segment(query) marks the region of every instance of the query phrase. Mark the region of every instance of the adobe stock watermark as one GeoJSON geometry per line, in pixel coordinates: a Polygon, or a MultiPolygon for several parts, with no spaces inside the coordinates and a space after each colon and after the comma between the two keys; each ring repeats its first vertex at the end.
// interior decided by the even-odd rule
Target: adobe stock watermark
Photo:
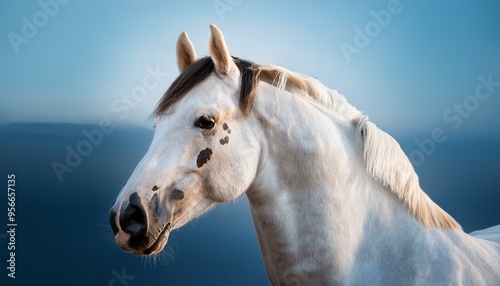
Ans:
{"type": "Polygon", "coordinates": [[[135,279],[135,276],[127,275],[125,270],[126,270],[124,266],[121,270],[121,273],[114,269],[110,271],[113,276],[109,281],[108,284],[108,286],[112,286],[121,285],[126,286],[130,283],[128,282],[131,281],[135,279]]]}
{"type": "MultiPolygon", "coordinates": [[[[464,120],[470,118],[473,113],[478,110],[482,102],[483,102],[490,98],[500,86],[500,81],[494,81],[491,73],[487,77],[483,76],[478,76],[478,83],[475,89],[474,95],[470,95],[464,98],[461,103],[454,103],[453,106],[445,110],[442,115],[443,122],[450,124],[448,127],[452,130],[456,130],[462,126],[464,120]]],[[[423,164],[427,157],[431,156],[437,149],[437,145],[445,142],[449,139],[446,130],[437,126],[431,132],[430,136],[422,139],[416,139],[414,142],[417,147],[418,148],[409,153],[409,157],[414,166],[418,166],[423,164]]]]}
{"type": "MultiPolygon", "coordinates": [[[[64,180],[63,176],[68,173],[71,173],[83,162],[84,158],[89,156],[95,148],[102,144],[106,134],[112,133],[115,129],[115,124],[111,118],[105,117],[100,120],[98,127],[88,130],[84,128],[81,132],[83,137],[75,146],[65,145],[66,154],[64,162],[54,161],[50,164],[60,184],[64,180]]],[[[168,75],[168,73],[161,71],[157,65],[154,69],[147,65],[145,74],[140,85],[134,86],[129,93],[124,94],[112,101],[110,108],[112,112],[118,114],[119,119],[124,120],[130,115],[131,110],[135,109],[139,104],[147,98],[148,92],[157,88],[165,79],[168,75]]]]}
{"type": "Polygon", "coordinates": [[[22,25],[20,31],[20,33],[10,32],[6,35],[15,53],[18,54],[20,50],[20,44],[26,44],[38,34],[40,29],[44,27],[48,24],[50,19],[56,16],[60,12],[61,5],[65,5],[71,0],[42,0],[38,1],[39,8],[41,9],[34,13],[30,18],[26,17],[21,17],[22,25]]]}
{"type": "Polygon", "coordinates": [[[223,21],[224,19],[224,14],[228,12],[232,12],[235,8],[236,7],[243,3],[243,0],[216,0],[214,1],[213,2],[213,6],[220,20],[223,21]]]}
{"type": "Polygon", "coordinates": [[[377,12],[373,10],[369,12],[373,19],[366,23],[362,29],[357,26],[353,28],[355,33],[352,44],[344,42],[340,43],[339,46],[347,63],[351,63],[351,57],[355,54],[360,54],[363,49],[369,46],[372,39],[376,37],[381,33],[382,29],[387,27],[391,22],[393,16],[402,12],[403,8],[399,0],[390,0],[387,4],[385,9],[383,9],[377,12]]]}

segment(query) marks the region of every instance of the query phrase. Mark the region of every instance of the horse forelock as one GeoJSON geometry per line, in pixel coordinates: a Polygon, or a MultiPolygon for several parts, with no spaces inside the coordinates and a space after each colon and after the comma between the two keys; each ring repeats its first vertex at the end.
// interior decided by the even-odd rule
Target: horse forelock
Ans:
{"type": "Polygon", "coordinates": [[[170,86],[160,100],[154,112],[155,116],[161,115],[186,95],[191,90],[207,78],[214,70],[214,61],[209,57],[205,57],[196,60],[195,62],[185,68],[170,86]]]}
{"type": "MultiPolygon", "coordinates": [[[[184,69],[171,85],[160,100],[154,112],[155,116],[161,115],[181,99],[191,90],[206,79],[211,74],[215,71],[215,66],[212,58],[207,56],[199,59],[184,69]]],[[[253,96],[258,83],[258,70],[255,64],[249,61],[233,57],[234,62],[240,71],[241,77],[240,103],[239,103],[241,111],[245,116],[248,115],[253,104],[253,96]]]]}

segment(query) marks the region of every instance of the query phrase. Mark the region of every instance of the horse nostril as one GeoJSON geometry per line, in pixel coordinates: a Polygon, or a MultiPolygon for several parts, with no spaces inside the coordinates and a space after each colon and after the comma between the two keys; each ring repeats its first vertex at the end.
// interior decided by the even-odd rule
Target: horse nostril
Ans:
{"type": "Polygon", "coordinates": [[[133,193],[129,198],[129,203],[127,207],[123,213],[120,217],[120,225],[123,231],[130,234],[132,238],[139,238],[145,235],[147,231],[147,216],[141,202],[140,198],[137,193],[133,193]]]}
{"type": "Polygon", "coordinates": [[[116,217],[116,213],[112,208],[109,213],[109,222],[113,231],[113,232],[115,236],[118,232],[118,229],[115,218],[116,217]]]}

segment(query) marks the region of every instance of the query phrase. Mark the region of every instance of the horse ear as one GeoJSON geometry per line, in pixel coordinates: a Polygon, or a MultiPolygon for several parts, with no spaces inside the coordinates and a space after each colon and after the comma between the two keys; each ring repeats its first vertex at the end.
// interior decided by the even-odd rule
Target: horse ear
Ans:
{"type": "Polygon", "coordinates": [[[210,27],[211,31],[210,44],[210,54],[215,64],[217,71],[224,75],[228,75],[232,67],[236,68],[232,59],[229,53],[222,33],[215,25],[211,24],[210,27]]]}
{"type": "Polygon", "coordinates": [[[177,43],[176,51],[177,57],[177,61],[178,67],[181,73],[186,67],[187,67],[193,63],[197,60],[197,56],[193,45],[188,36],[186,32],[183,32],[179,37],[177,43]]]}

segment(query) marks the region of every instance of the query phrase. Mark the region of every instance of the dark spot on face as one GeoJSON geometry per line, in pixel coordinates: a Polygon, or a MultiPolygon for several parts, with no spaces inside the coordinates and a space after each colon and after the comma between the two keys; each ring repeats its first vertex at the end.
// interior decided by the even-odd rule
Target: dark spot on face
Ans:
{"type": "Polygon", "coordinates": [[[224,145],[228,143],[229,143],[229,137],[227,136],[225,137],[219,141],[220,143],[220,144],[224,145]]]}
{"type": "Polygon", "coordinates": [[[203,150],[198,154],[197,161],[196,161],[198,168],[200,168],[206,163],[210,160],[210,157],[213,153],[211,149],[207,148],[203,150]]]}
{"type": "Polygon", "coordinates": [[[223,130],[227,131],[230,135],[231,133],[231,129],[229,129],[229,126],[225,123],[223,123],[223,130]]]}
{"type": "Polygon", "coordinates": [[[155,185],[152,189],[152,191],[157,191],[159,188],[155,185]]]}
{"type": "Polygon", "coordinates": [[[184,197],[184,192],[180,191],[182,190],[174,189],[171,195],[171,199],[174,200],[182,200],[184,197]]]}

